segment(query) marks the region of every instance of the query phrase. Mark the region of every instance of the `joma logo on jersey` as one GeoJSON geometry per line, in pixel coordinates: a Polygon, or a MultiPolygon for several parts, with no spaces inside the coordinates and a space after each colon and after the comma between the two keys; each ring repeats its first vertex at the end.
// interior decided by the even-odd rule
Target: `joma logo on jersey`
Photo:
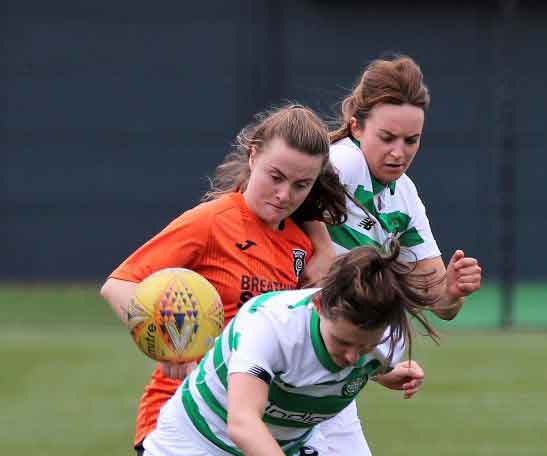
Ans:
{"type": "Polygon", "coordinates": [[[306,253],[304,250],[300,249],[294,249],[292,250],[293,260],[293,266],[296,277],[299,279],[303,271],[305,264],[305,259],[306,253]]]}
{"type": "Polygon", "coordinates": [[[277,418],[285,420],[295,421],[308,424],[313,425],[317,424],[331,417],[330,416],[316,415],[312,413],[306,412],[298,413],[300,412],[292,412],[281,409],[274,405],[274,404],[269,403],[265,410],[265,414],[273,418],[277,418]]]}
{"type": "Polygon", "coordinates": [[[235,243],[236,247],[237,247],[241,250],[244,251],[250,248],[251,247],[256,245],[256,243],[254,241],[250,240],[246,240],[244,244],[242,243],[235,243]]]}
{"type": "Polygon", "coordinates": [[[364,219],[359,222],[358,226],[363,228],[367,230],[367,231],[371,229],[374,225],[377,222],[367,216],[364,219]]]}

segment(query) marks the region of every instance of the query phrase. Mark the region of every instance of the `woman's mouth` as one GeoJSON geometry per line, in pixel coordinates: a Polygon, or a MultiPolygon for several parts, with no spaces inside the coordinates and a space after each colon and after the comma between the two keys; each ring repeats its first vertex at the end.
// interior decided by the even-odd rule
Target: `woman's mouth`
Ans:
{"type": "Polygon", "coordinates": [[[271,203],[270,202],[270,206],[272,206],[275,210],[279,211],[283,211],[287,210],[287,208],[283,206],[279,206],[275,204],[271,203]]]}

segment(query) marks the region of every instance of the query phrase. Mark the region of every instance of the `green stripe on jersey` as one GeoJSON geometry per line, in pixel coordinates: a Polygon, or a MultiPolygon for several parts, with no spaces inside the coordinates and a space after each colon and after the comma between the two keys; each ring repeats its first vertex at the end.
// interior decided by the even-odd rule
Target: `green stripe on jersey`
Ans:
{"type": "Polygon", "coordinates": [[[224,361],[222,350],[222,337],[220,336],[216,338],[213,355],[213,362],[218,378],[226,390],[227,388],[227,369],[226,365],[224,361]]]}
{"type": "Polygon", "coordinates": [[[402,233],[407,230],[410,222],[410,216],[399,211],[395,211],[390,213],[379,213],[377,210],[373,199],[374,195],[372,192],[365,190],[363,186],[359,184],[354,194],[355,198],[379,221],[384,230],[390,233],[402,233]]]}
{"type": "MultiPolygon", "coordinates": [[[[374,194],[364,189],[363,185],[359,185],[354,194],[355,198],[377,219],[384,230],[390,233],[405,233],[408,229],[411,220],[409,216],[399,211],[395,211],[390,213],[379,213],[374,204],[374,194]]],[[[424,242],[415,229],[413,227],[414,233],[413,243],[419,240],[418,244],[424,242]]]]}
{"type": "Polygon", "coordinates": [[[314,307],[311,312],[310,327],[310,332],[312,345],[315,353],[318,359],[323,366],[324,367],[331,372],[336,373],[343,369],[336,365],[330,356],[324,344],[320,334],[319,327],[319,317],[314,307]]]}
{"type": "Polygon", "coordinates": [[[362,245],[371,245],[380,249],[382,245],[375,240],[346,225],[338,225],[336,226],[328,226],[328,230],[332,241],[339,245],[340,245],[349,250],[362,245]]]}
{"type": "Polygon", "coordinates": [[[250,313],[254,313],[261,307],[269,300],[273,298],[283,292],[284,291],[272,291],[274,292],[269,292],[261,295],[257,297],[247,310],[250,313]]]}
{"type": "Polygon", "coordinates": [[[309,295],[311,296],[308,296],[294,304],[287,306],[289,307],[287,308],[292,310],[296,308],[308,305],[311,300],[312,300],[313,296],[314,295],[309,295]]]}
{"type": "Polygon", "coordinates": [[[196,429],[211,442],[218,447],[231,454],[238,456],[243,456],[243,454],[235,448],[227,444],[217,437],[211,429],[204,418],[199,411],[199,408],[188,389],[187,385],[186,383],[182,390],[182,400],[185,410],[196,429]]]}
{"type": "Polygon", "coordinates": [[[228,343],[230,350],[231,351],[235,349],[237,350],[237,348],[239,340],[239,334],[237,331],[234,335],[234,331],[235,321],[236,317],[234,317],[231,322],[229,329],[228,339],[228,343]]]}
{"type": "Polygon", "coordinates": [[[422,244],[424,241],[415,228],[413,227],[403,233],[399,239],[401,246],[406,247],[411,247],[422,244]]]}
{"type": "MultiPolygon", "coordinates": [[[[184,385],[182,392],[182,403],[189,417],[193,424],[200,433],[215,445],[228,452],[235,455],[243,455],[236,448],[227,444],[217,437],[208,425],[206,421],[199,411],[199,408],[192,396],[187,385],[184,385]]],[[[199,373],[196,379],[196,385],[207,405],[215,414],[221,418],[224,423],[227,423],[227,412],[218,402],[211,391],[204,382],[200,383],[205,375],[205,371],[199,373]]],[[[300,448],[308,439],[313,429],[310,425],[298,426],[294,426],[294,422],[288,421],[290,427],[304,427],[310,429],[300,436],[294,439],[286,440],[277,440],[278,444],[283,447],[290,446],[284,450],[286,454],[291,454],[300,448]]],[[[263,421],[268,422],[267,417],[263,417],[263,421]]]]}
{"type": "MultiPolygon", "coordinates": [[[[293,412],[307,412],[312,414],[335,415],[348,405],[352,401],[354,397],[331,396],[317,397],[288,392],[272,382],[270,386],[268,399],[273,404],[284,410],[293,412]]],[[[341,380],[340,385],[346,382],[341,380]]]]}
{"type": "MultiPolygon", "coordinates": [[[[209,408],[224,422],[227,423],[227,413],[225,409],[218,401],[208,386],[205,380],[206,372],[204,366],[206,361],[202,361],[198,366],[199,372],[196,378],[195,383],[197,389],[209,408]]],[[[204,359],[208,358],[209,352],[204,359]]]]}
{"type": "Polygon", "coordinates": [[[295,421],[274,417],[267,415],[263,415],[263,421],[268,424],[285,427],[292,428],[309,428],[313,424],[295,421]]]}
{"type": "MultiPolygon", "coordinates": [[[[376,218],[385,232],[394,234],[401,233],[400,242],[402,247],[411,247],[424,243],[423,239],[414,227],[409,229],[409,225],[411,220],[409,216],[399,211],[395,211],[390,213],[379,213],[374,203],[374,196],[373,192],[368,191],[360,184],[354,193],[354,197],[368,210],[370,214],[376,218]]],[[[352,228],[346,224],[342,226],[327,226],[332,240],[337,244],[349,250],[362,245],[372,245],[376,247],[381,247],[381,244],[376,240],[352,228]]]]}

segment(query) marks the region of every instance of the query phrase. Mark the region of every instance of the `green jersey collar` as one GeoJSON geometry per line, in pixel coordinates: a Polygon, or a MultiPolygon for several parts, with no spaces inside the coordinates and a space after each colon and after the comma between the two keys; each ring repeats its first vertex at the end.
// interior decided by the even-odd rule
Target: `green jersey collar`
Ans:
{"type": "MultiPolygon", "coordinates": [[[[321,335],[319,327],[320,318],[315,308],[312,308],[311,314],[310,325],[311,341],[316,355],[322,365],[331,372],[336,373],[344,369],[345,368],[340,367],[334,363],[327,350],[321,335]]],[[[359,359],[354,367],[362,367],[365,363],[367,359],[366,354],[359,359]]]]}
{"type": "Polygon", "coordinates": [[[391,196],[392,194],[393,196],[395,192],[396,182],[396,181],[389,182],[387,185],[385,185],[381,183],[371,174],[371,178],[372,182],[373,190],[374,195],[378,195],[377,194],[382,192],[387,187],[389,188],[391,196]]]}
{"type": "MultiPolygon", "coordinates": [[[[388,187],[391,195],[394,195],[395,191],[396,183],[396,181],[389,182],[387,185],[385,185],[381,183],[371,174],[371,178],[373,189],[373,194],[376,195],[383,191],[386,187],[388,187]]],[[[360,142],[356,139],[354,137],[350,136],[351,141],[360,149],[360,142]]]]}
{"type": "Polygon", "coordinates": [[[330,356],[325,346],[324,342],[320,333],[319,324],[320,319],[318,314],[315,308],[312,308],[311,313],[310,327],[311,339],[315,354],[320,362],[325,368],[331,372],[336,373],[342,370],[342,368],[336,365],[330,356]]]}

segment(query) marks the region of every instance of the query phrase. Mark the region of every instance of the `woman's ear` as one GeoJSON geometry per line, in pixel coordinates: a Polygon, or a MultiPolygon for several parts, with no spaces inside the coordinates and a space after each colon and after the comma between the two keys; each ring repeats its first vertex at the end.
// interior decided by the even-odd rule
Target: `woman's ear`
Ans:
{"type": "Polygon", "coordinates": [[[352,137],[359,141],[360,141],[363,131],[361,127],[360,127],[356,118],[352,116],[349,122],[349,127],[352,137]]]}
{"type": "Polygon", "coordinates": [[[313,299],[313,304],[318,315],[322,315],[321,314],[320,297],[319,296],[315,296],[313,299]]]}
{"type": "Polygon", "coordinates": [[[251,170],[253,169],[256,158],[257,151],[255,145],[251,145],[250,148],[249,154],[249,158],[248,163],[249,163],[249,167],[251,170]]]}

